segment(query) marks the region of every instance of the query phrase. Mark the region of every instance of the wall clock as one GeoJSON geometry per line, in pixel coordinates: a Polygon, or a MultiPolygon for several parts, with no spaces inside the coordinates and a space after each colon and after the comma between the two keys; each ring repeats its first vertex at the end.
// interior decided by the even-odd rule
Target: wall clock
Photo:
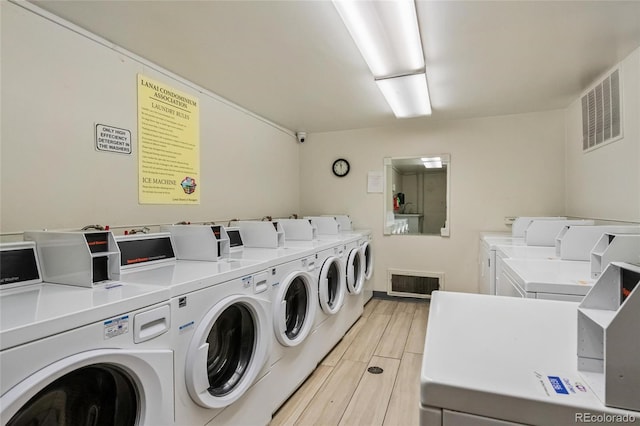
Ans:
{"type": "Polygon", "coordinates": [[[345,159],[341,158],[334,161],[332,167],[333,174],[339,177],[343,177],[347,175],[349,173],[350,169],[350,165],[348,161],[345,159]]]}

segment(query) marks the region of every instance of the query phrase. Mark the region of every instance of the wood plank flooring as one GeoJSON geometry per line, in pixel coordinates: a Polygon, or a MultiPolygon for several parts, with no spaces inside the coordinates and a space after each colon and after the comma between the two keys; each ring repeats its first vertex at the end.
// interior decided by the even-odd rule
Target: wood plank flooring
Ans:
{"type": "Polygon", "coordinates": [[[324,359],[309,378],[275,414],[269,426],[292,425],[362,425],[407,426],[418,425],[419,385],[420,370],[429,309],[428,301],[422,303],[377,299],[372,299],[365,307],[363,315],[354,325],[345,336],[324,359]],[[367,367],[378,366],[385,371],[381,374],[367,373],[367,367]]]}

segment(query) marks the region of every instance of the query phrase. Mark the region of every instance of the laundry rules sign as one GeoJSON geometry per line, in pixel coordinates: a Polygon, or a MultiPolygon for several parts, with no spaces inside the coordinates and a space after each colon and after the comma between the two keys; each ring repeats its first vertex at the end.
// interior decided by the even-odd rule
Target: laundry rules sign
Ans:
{"type": "Polygon", "coordinates": [[[194,97],[138,73],[137,83],[138,109],[138,155],[139,177],[139,203],[144,204],[200,204],[200,183],[199,170],[200,166],[199,115],[199,100],[194,97]]]}

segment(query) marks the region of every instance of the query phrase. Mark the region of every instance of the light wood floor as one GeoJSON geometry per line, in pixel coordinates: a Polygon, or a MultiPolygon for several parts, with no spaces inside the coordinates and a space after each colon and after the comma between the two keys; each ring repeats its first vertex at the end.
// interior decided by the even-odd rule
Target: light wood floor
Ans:
{"type": "Polygon", "coordinates": [[[314,372],[280,409],[274,416],[270,426],[289,425],[358,425],[411,426],[419,424],[419,379],[429,307],[429,303],[421,303],[373,299],[365,306],[363,315],[342,340],[325,358],[314,372]],[[385,371],[381,374],[370,374],[366,369],[372,366],[379,366],[385,371]]]}

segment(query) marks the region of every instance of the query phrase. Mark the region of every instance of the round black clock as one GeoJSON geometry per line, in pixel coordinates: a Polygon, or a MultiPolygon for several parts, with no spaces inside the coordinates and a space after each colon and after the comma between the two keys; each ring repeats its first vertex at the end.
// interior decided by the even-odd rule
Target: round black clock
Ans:
{"type": "Polygon", "coordinates": [[[347,175],[349,173],[350,169],[350,165],[348,161],[345,159],[341,158],[334,161],[332,167],[333,174],[339,177],[343,177],[347,175]]]}

